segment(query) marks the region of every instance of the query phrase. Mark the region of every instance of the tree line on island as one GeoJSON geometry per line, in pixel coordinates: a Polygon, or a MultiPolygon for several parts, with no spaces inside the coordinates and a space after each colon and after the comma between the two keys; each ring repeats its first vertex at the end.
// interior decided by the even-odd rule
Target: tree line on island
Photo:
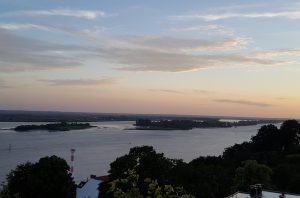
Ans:
{"type": "MultiPolygon", "coordinates": [[[[259,129],[257,134],[248,141],[234,145],[225,149],[222,155],[218,156],[209,156],[197,158],[186,164],[183,160],[166,158],[163,153],[156,152],[152,146],[143,146],[131,148],[128,154],[120,157],[110,164],[109,176],[111,181],[101,183],[99,187],[99,197],[104,198],[135,198],[150,197],[173,198],[216,198],[225,197],[234,192],[239,191],[248,191],[250,185],[258,183],[262,184],[265,189],[296,193],[300,193],[300,124],[295,120],[287,120],[278,128],[271,124],[263,126],[259,129]]],[[[7,183],[3,185],[0,197],[7,198],[19,197],[23,198],[52,197],[75,197],[75,186],[72,181],[73,179],[67,170],[66,163],[53,156],[42,159],[31,168],[31,165],[20,165],[7,176],[7,183]],[[65,196],[64,192],[61,188],[69,190],[68,196],[65,196]],[[60,177],[62,181],[57,181],[60,177]],[[31,192],[33,186],[35,190],[31,192]]]]}
{"type": "Polygon", "coordinates": [[[73,122],[69,123],[65,122],[61,122],[59,123],[54,123],[38,125],[21,125],[14,128],[15,131],[22,132],[37,130],[41,130],[56,131],[64,131],[75,130],[86,129],[94,127],[88,123],[81,123],[73,122]]]}
{"type": "Polygon", "coordinates": [[[280,120],[243,120],[231,122],[221,121],[218,119],[195,120],[155,120],[153,121],[149,119],[138,119],[135,124],[136,128],[134,129],[147,130],[189,130],[195,128],[226,128],[230,127],[247,126],[262,124],[268,124],[272,123],[273,124],[283,122],[280,120]]]}

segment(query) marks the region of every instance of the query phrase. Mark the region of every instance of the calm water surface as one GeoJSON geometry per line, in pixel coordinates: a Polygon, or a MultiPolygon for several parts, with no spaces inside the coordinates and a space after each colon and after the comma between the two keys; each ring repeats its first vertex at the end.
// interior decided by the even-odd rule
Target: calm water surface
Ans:
{"type": "Polygon", "coordinates": [[[116,157],[121,156],[128,152],[131,147],[143,145],[151,145],[159,152],[163,152],[168,158],[180,158],[187,162],[200,156],[213,155],[220,155],[226,147],[248,140],[255,134],[261,125],[244,127],[230,128],[202,129],[165,131],[157,130],[122,130],[132,126],[133,122],[102,122],[90,123],[98,127],[85,130],[78,130],[66,132],[53,132],[39,131],[19,133],[9,129],[22,124],[42,124],[40,123],[19,123],[15,122],[11,123],[4,122],[0,122],[0,182],[5,180],[6,174],[17,165],[28,161],[33,162],[44,156],[56,155],[65,159],[70,163],[70,149],[75,147],[75,179],[77,182],[87,178],[91,174],[102,175],[106,174],[109,168],[109,164],[116,159],[116,157]],[[11,144],[11,151],[9,151],[9,144],[11,144]]]}

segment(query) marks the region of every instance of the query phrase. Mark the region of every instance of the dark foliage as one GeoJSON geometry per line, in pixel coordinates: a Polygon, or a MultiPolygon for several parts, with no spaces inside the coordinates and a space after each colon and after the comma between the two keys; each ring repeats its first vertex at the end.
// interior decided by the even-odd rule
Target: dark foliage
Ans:
{"type": "Polygon", "coordinates": [[[9,197],[32,198],[51,198],[55,197],[60,198],[75,198],[75,193],[76,187],[72,177],[69,172],[69,167],[64,159],[54,156],[41,158],[36,164],[29,163],[18,165],[15,170],[13,170],[8,174],[7,179],[7,188],[9,193],[9,197]]]}
{"type": "Polygon", "coordinates": [[[273,123],[280,122],[277,120],[246,120],[234,122],[227,122],[221,121],[218,119],[209,119],[201,121],[199,120],[164,120],[154,121],[147,119],[139,119],[137,121],[136,119],[136,124],[137,129],[150,130],[176,130],[174,129],[183,130],[189,130],[195,128],[224,128],[242,126],[247,126],[260,124],[269,123],[273,123]]]}
{"type": "MultiPolygon", "coordinates": [[[[300,126],[298,122],[294,120],[289,120],[284,122],[279,129],[273,125],[262,126],[258,131],[257,135],[253,136],[249,142],[245,142],[226,148],[222,156],[215,157],[215,156],[200,157],[191,161],[190,163],[186,163],[180,160],[173,160],[165,158],[163,154],[156,153],[152,147],[147,146],[131,148],[130,153],[116,159],[111,165],[110,174],[113,179],[125,178],[132,170],[137,172],[141,177],[141,181],[146,177],[159,181],[159,185],[169,184],[183,187],[187,193],[199,198],[203,197],[208,198],[225,197],[237,190],[248,190],[247,186],[253,183],[263,183],[265,188],[281,191],[285,191],[293,193],[300,193],[300,126]]],[[[100,197],[112,197],[108,190],[111,183],[102,183],[100,197]]],[[[147,120],[143,120],[138,124],[147,126],[150,122],[147,120]]],[[[138,186],[142,189],[144,186],[138,186]]]]}
{"type": "Polygon", "coordinates": [[[13,130],[21,132],[35,130],[40,130],[57,131],[65,131],[74,130],[91,128],[92,126],[88,123],[74,123],[60,122],[62,123],[58,123],[39,125],[22,125],[18,126],[13,130]]]}

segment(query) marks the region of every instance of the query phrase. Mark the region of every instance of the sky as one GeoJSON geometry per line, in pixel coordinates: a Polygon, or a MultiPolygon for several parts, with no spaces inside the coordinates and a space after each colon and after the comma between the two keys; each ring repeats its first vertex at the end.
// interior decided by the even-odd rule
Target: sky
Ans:
{"type": "Polygon", "coordinates": [[[154,0],[150,1],[132,0],[87,1],[81,0],[0,0],[0,109],[11,110],[65,111],[88,112],[205,115],[300,118],[300,22],[300,2],[293,0],[271,0],[267,1],[245,0],[221,0],[215,1],[207,0],[154,0]]]}

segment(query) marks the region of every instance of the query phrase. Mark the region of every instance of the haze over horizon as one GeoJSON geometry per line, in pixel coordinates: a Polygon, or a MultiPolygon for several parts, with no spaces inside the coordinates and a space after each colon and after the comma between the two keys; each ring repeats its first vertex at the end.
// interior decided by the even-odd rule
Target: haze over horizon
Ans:
{"type": "Polygon", "coordinates": [[[39,1],[35,0],[3,0],[0,4],[0,109],[13,110],[61,111],[123,113],[238,116],[257,117],[300,118],[300,94],[298,86],[300,85],[300,40],[298,36],[300,32],[300,2],[289,0],[248,1],[227,0],[215,1],[179,0],[147,1],[129,0],[93,1],[89,2],[69,0],[62,1],[52,0],[39,1]]]}

